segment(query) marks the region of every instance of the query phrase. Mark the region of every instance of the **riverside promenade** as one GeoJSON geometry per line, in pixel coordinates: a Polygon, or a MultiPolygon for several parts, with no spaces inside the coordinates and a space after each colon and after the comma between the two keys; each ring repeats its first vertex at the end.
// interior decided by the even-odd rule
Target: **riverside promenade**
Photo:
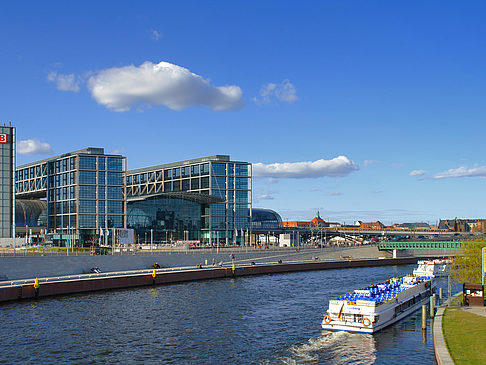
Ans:
{"type": "MultiPolygon", "coordinates": [[[[248,253],[246,258],[243,252],[229,254],[225,253],[225,262],[214,257],[214,265],[210,253],[199,253],[190,259],[197,265],[163,267],[159,269],[142,268],[131,270],[104,271],[100,273],[73,273],[66,275],[51,275],[47,276],[35,275],[25,278],[4,280],[0,282],[0,302],[96,291],[165,284],[232,277],[305,271],[411,264],[416,263],[421,257],[388,258],[383,256],[356,258],[349,254],[358,255],[359,251],[347,250],[334,251],[334,256],[338,256],[338,259],[327,256],[323,258],[315,255],[319,252],[313,249],[309,251],[294,250],[277,253],[272,251],[248,253]]],[[[99,262],[107,263],[115,259],[109,256],[99,257],[85,257],[83,259],[95,259],[99,262]]],[[[149,255],[142,264],[158,262],[161,255],[149,255]]],[[[165,255],[164,260],[169,256],[172,262],[180,262],[186,255],[176,258],[174,255],[165,255]]],[[[7,258],[3,257],[2,262],[8,259],[18,260],[10,264],[21,264],[25,257],[7,258]]],[[[37,259],[38,273],[42,267],[44,257],[36,257],[30,259],[37,259]]],[[[376,247],[366,247],[366,249],[376,250],[376,247]]]]}
{"type": "MultiPolygon", "coordinates": [[[[472,306],[464,307],[460,304],[459,306],[452,306],[451,304],[454,300],[456,298],[462,294],[462,292],[460,292],[450,298],[442,305],[437,308],[437,312],[433,321],[433,327],[432,329],[434,341],[434,348],[436,360],[439,365],[453,365],[454,362],[446,344],[443,323],[444,315],[446,308],[452,308],[461,310],[465,312],[481,316],[486,318],[486,307],[472,306]]],[[[481,351],[479,348],[477,351],[481,351]]]]}

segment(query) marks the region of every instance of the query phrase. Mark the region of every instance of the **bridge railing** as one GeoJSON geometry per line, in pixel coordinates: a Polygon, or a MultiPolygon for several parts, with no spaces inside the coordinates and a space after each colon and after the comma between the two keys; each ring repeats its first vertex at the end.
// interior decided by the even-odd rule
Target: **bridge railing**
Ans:
{"type": "Polygon", "coordinates": [[[462,249],[462,242],[460,241],[409,241],[407,242],[383,242],[379,243],[379,250],[402,249],[462,249]]]}

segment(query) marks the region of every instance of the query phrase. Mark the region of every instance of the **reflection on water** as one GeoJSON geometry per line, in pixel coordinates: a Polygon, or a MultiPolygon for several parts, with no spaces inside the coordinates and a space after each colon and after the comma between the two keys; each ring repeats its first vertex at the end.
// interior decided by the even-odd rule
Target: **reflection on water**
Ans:
{"type": "MultiPolygon", "coordinates": [[[[404,266],[320,271],[198,282],[43,299],[37,301],[0,304],[2,347],[0,363],[41,361],[45,363],[124,363],[225,364],[229,362],[236,364],[385,364],[398,362],[428,364],[434,364],[433,343],[428,326],[427,342],[422,342],[421,315],[420,310],[375,335],[322,331],[320,324],[330,298],[366,285],[410,272],[414,266],[404,266]]],[[[447,287],[447,281],[443,279],[442,287],[447,287]]]]}

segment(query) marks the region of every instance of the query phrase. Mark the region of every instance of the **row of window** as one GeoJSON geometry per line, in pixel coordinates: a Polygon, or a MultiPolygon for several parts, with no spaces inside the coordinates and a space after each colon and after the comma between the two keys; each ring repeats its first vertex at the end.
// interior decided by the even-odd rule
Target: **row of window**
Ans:
{"type": "MultiPolygon", "coordinates": [[[[78,228],[89,228],[96,229],[100,227],[117,228],[122,228],[124,219],[122,215],[97,215],[79,214],[78,219],[79,224],[78,228]]],[[[76,227],[76,215],[60,215],[58,216],[49,216],[48,220],[50,229],[61,228],[76,227]]]]}
{"type": "Polygon", "coordinates": [[[107,157],[85,156],[79,156],[79,170],[98,170],[119,171],[123,171],[123,158],[107,157]]]}
{"type": "Polygon", "coordinates": [[[123,200],[123,186],[108,186],[105,188],[104,186],[88,185],[79,185],[79,199],[96,199],[97,197],[103,199],[105,198],[105,192],[106,194],[106,199],[123,200]],[[96,191],[98,187],[98,192],[96,191]]]}
{"type": "Polygon", "coordinates": [[[22,169],[16,171],[15,176],[16,180],[23,180],[32,179],[36,177],[38,177],[42,175],[46,175],[46,168],[47,164],[46,163],[44,164],[30,167],[22,169]]]}
{"type": "Polygon", "coordinates": [[[101,171],[79,171],[79,183],[81,184],[106,185],[104,184],[111,185],[123,185],[123,177],[122,172],[115,172],[107,171],[109,172],[101,171]]]}
{"type": "Polygon", "coordinates": [[[162,175],[164,180],[169,180],[192,177],[203,176],[208,175],[211,169],[211,175],[234,176],[236,171],[236,176],[248,176],[248,165],[235,164],[214,163],[210,164],[206,163],[207,164],[196,165],[167,169],[158,171],[132,175],[127,176],[126,181],[127,185],[138,184],[142,184],[148,182],[162,181],[162,175]]]}

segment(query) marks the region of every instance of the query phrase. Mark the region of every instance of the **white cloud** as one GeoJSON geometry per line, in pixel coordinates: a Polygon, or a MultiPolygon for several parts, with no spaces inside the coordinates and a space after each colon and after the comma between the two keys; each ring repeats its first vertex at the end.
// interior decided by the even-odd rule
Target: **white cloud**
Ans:
{"type": "Polygon", "coordinates": [[[371,165],[380,163],[380,161],[376,160],[365,160],[363,164],[364,167],[370,166],[371,165]]]}
{"type": "Polygon", "coordinates": [[[207,80],[185,68],[166,62],[155,64],[147,61],[138,67],[134,65],[102,70],[88,79],[88,87],[92,96],[99,104],[116,111],[127,111],[134,106],[142,104],[155,105],[163,105],[174,110],[182,110],[191,106],[206,106],[216,111],[236,110],[244,106],[241,89],[237,86],[214,86],[207,80]]]}
{"type": "Polygon", "coordinates": [[[451,178],[472,177],[486,177],[486,166],[480,166],[469,168],[466,166],[462,166],[455,169],[450,169],[446,171],[439,173],[435,174],[432,178],[437,179],[451,178]]]}
{"type": "Polygon", "coordinates": [[[340,196],[343,194],[340,192],[329,192],[325,194],[328,196],[340,196]]]}
{"type": "Polygon", "coordinates": [[[281,101],[289,103],[293,103],[298,100],[295,87],[287,78],[279,84],[272,83],[268,83],[262,86],[260,90],[260,99],[255,97],[253,99],[256,103],[261,104],[265,104],[270,103],[273,98],[275,98],[281,101]]]}
{"type": "Polygon", "coordinates": [[[80,85],[80,79],[73,74],[59,74],[55,71],[53,71],[48,74],[47,81],[56,83],[57,89],[64,91],[68,91],[77,92],[80,90],[79,83],[80,85]]]}
{"type": "Polygon", "coordinates": [[[153,30],[152,33],[152,38],[155,40],[157,40],[162,37],[162,35],[159,31],[155,30],[153,30]]]}
{"type": "Polygon", "coordinates": [[[260,201],[261,200],[274,200],[274,197],[269,194],[262,194],[258,196],[257,195],[256,200],[260,201]]]}
{"type": "Polygon", "coordinates": [[[253,177],[290,178],[308,178],[331,177],[340,177],[345,176],[354,171],[359,170],[359,168],[355,163],[344,156],[340,156],[330,160],[321,159],[313,162],[276,163],[270,164],[257,163],[253,165],[253,177]]]}
{"type": "Polygon", "coordinates": [[[414,170],[409,173],[409,176],[422,176],[426,174],[428,172],[425,170],[414,170]]]}
{"type": "Polygon", "coordinates": [[[21,140],[17,142],[17,153],[22,154],[45,154],[52,153],[52,149],[50,145],[46,142],[41,142],[36,139],[30,139],[26,140],[21,140]]]}

